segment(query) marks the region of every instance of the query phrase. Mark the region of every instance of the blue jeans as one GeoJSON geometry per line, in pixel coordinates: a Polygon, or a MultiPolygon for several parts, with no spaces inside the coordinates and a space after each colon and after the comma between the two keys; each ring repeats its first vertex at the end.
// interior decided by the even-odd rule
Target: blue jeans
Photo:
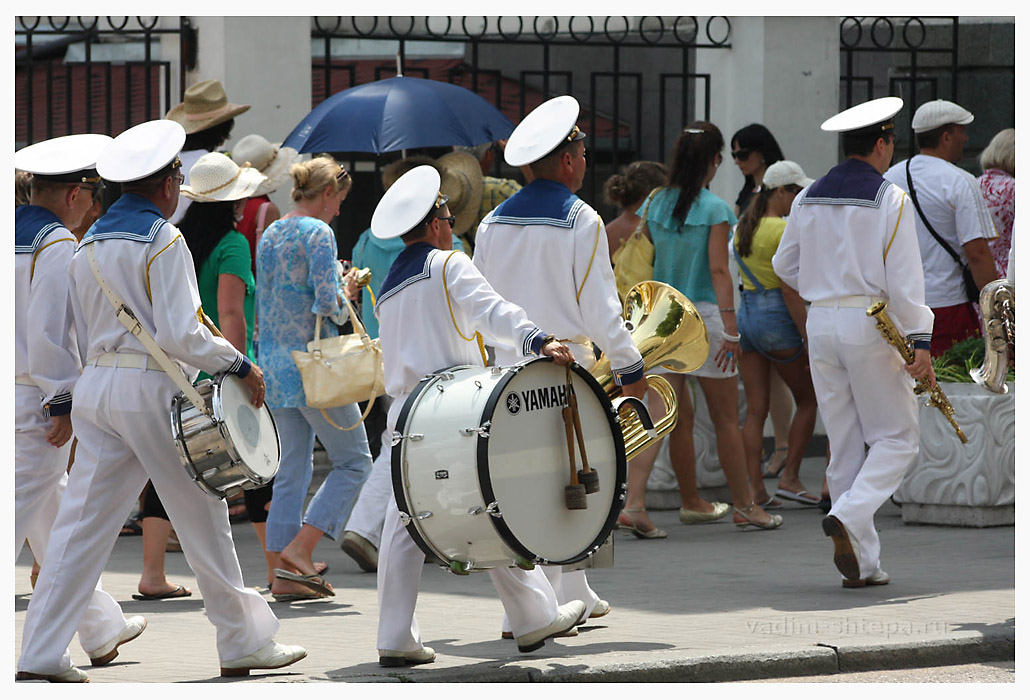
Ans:
{"type": "MultiPolygon", "coordinates": [[[[266,526],[266,546],[268,551],[281,552],[294,538],[304,524],[311,525],[335,540],[339,536],[370,469],[372,460],[363,424],[350,431],[339,430],[328,423],[319,409],[301,407],[272,409],[281,442],[281,463],[274,482],[273,493],[266,526]],[[304,511],[304,501],[312,478],[314,440],[316,435],[326,450],[332,469],[304,511]]],[[[358,421],[361,415],[356,404],[325,410],[338,425],[347,427],[358,421]]]]}
{"type": "Polygon", "coordinates": [[[741,351],[746,352],[758,352],[774,362],[787,362],[796,359],[797,355],[789,360],[781,360],[770,357],[767,352],[777,350],[787,350],[797,348],[799,355],[804,342],[787,308],[780,288],[763,290],[742,290],[740,308],[737,315],[738,331],[741,337],[741,351]]]}

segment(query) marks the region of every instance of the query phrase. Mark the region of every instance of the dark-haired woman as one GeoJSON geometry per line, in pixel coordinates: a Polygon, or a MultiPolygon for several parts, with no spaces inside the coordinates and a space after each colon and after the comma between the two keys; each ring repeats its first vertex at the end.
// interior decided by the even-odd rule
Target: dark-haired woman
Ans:
{"type": "Polygon", "coordinates": [[[746,126],[737,131],[731,139],[731,153],[733,160],[744,176],[744,184],[735,202],[735,213],[738,217],[746,210],[752,196],[759,191],[763,183],[763,177],[767,167],[785,158],[773,134],[763,125],[755,123],[746,126]]]}
{"type": "MultiPolygon", "coordinates": [[[[705,323],[710,342],[710,352],[702,367],[691,373],[697,380],[704,395],[716,433],[717,454],[732,495],[734,524],[772,530],[782,524],[781,516],[767,514],[755,500],[747,475],[743,445],[738,419],[738,398],[736,363],[740,353],[729,264],[729,232],[736,219],[730,206],[707,189],[723,159],[724,140],[717,126],[703,121],[688,125],[675,145],[667,186],[654,195],[646,214],[648,227],[655,246],[654,279],[674,286],[695,304],[705,323]]],[[[670,457],[681,495],[680,521],[688,524],[718,520],[730,513],[730,505],[704,501],[698,492],[693,434],[693,410],[684,374],[666,374],[679,402],[679,420],[670,435],[670,457]]],[[[659,448],[653,446],[630,464],[627,499],[619,524],[645,539],[665,536],[648,518],[644,506],[647,480],[659,448]]],[[[660,402],[651,397],[652,413],[660,414],[660,402]]]]}
{"type": "Polygon", "coordinates": [[[664,184],[668,172],[664,164],[650,161],[636,161],[626,166],[621,173],[617,173],[608,178],[604,185],[604,197],[607,202],[620,208],[621,212],[616,218],[605,224],[608,239],[610,256],[614,263],[616,255],[624,242],[634,232],[640,221],[640,217],[636,213],[650,192],[664,184]]]}
{"type": "Polygon", "coordinates": [[[808,505],[818,505],[820,498],[806,490],[799,477],[801,460],[814,431],[817,409],[816,397],[807,363],[804,340],[806,312],[804,303],[793,289],[782,286],[772,267],[772,260],[786,225],[785,219],[797,194],[812,182],[795,162],[782,160],[766,169],[763,186],[753,199],[738,225],[734,238],[734,255],[738,263],[743,287],[738,319],[741,342],[740,370],[747,399],[747,415],[743,429],[744,444],[750,481],[757,500],[763,502],[768,499],[761,472],[762,431],[769,408],[769,381],[773,368],[788,387],[797,407],[790,425],[786,458],[776,493],[778,497],[808,505]]]}

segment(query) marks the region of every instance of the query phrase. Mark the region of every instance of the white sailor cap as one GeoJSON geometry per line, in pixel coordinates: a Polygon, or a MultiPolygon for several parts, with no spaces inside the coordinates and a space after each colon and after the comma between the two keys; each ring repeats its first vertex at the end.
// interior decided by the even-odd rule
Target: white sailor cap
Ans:
{"type": "Polygon", "coordinates": [[[915,133],[924,133],[949,124],[966,125],[974,120],[973,114],[959,105],[943,99],[939,99],[922,104],[913,115],[911,127],[915,133]]]}
{"type": "Polygon", "coordinates": [[[113,140],[110,136],[99,134],[79,134],[59,137],[30,145],[21,149],[14,154],[14,168],[31,173],[35,176],[62,182],[99,182],[96,166],[99,155],[113,140]]]}
{"type": "Polygon", "coordinates": [[[390,239],[404,235],[423,222],[432,209],[447,202],[449,198],[440,192],[441,178],[437,169],[429,165],[423,165],[412,169],[403,175],[387,190],[374,211],[371,222],[371,229],[374,236],[380,239],[390,239]]]}
{"type": "Polygon", "coordinates": [[[893,117],[900,111],[904,104],[901,98],[891,96],[871,100],[854,106],[839,113],[823,122],[821,126],[822,131],[835,132],[852,132],[859,133],[863,132],[884,133],[894,130],[893,117]]]}
{"type": "Polygon", "coordinates": [[[580,110],[578,101],[570,95],[563,95],[546,101],[530,112],[518,125],[507,140],[504,152],[505,162],[515,168],[538,161],[566,142],[573,142],[583,139],[587,135],[576,126],[580,110]]]}
{"type": "Polygon", "coordinates": [[[181,165],[178,155],[186,139],[185,129],[176,122],[164,118],[138,124],[119,134],[100,155],[97,162],[97,170],[104,179],[115,182],[126,183],[145,179],[167,168],[172,169],[181,165]]]}

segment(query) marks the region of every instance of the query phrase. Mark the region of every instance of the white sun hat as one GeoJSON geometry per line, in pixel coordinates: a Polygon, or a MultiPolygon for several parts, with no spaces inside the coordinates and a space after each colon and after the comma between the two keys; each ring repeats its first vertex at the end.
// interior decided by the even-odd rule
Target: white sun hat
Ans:
{"type": "Polygon", "coordinates": [[[231,157],[234,162],[241,166],[249,165],[262,173],[267,179],[253,195],[257,196],[267,194],[276,190],[290,179],[290,167],[303,159],[296,149],[272,143],[259,134],[250,134],[240,139],[232,149],[231,157]]]}
{"type": "Polygon", "coordinates": [[[393,239],[409,232],[422,222],[433,208],[447,202],[448,198],[440,192],[441,178],[439,173],[433,166],[423,165],[412,169],[400,177],[385,193],[374,211],[371,222],[371,229],[374,236],[380,239],[393,239]]]}
{"type": "Polygon", "coordinates": [[[959,105],[943,99],[939,99],[924,103],[914,113],[911,126],[915,133],[924,133],[949,124],[966,125],[974,121],[973,114],[959,105]]]}
{"type": "Polygon", "coordinates": [[[178,155],[185,141],[186,133],[179,123],[164,118],[138,124],[121,133],[101,152],[96,164],[98,172],[105,180],[123,183],[141,180],[157,173],[167,167],[177,167],[178,155]]]}
{"type": "Polygon", "coordinates": [[[218,202],[235,201],[253,196],[258,189],[267,182],[267,178],[255,168],[241,167],[225,154],[214,152],[201,156],[189,171],[189,185],[181,186],[180,193],[191,200],[201,202],[218,202]]]}
{"type": "Polygon", "coordinates": [[[801,167],[795,162],[787,160],[780,160],[768,166],[762,178],[762,185],[769,190],[793,184],[803,188],[813,183],[813,179],[807,177],[801,167]]]}
{"type": "Polygon", "coordinates": [[[901,98],[891,96],[871,100],[851,107],[824,121],[820,127],[823,131],[834,132],[849,132],[867,130],[886,132],[894,128],[893,117],[900,111],[904,104],[901,98]]]}
{"type": "Polygon", "coordinates": [[[40,177],[65,182],[95,182],[99,180],[95,169],[97,160],[101,152],[114,140],[110,136],[99,134],[79,134],[58,137],[24,147],[14,154],[14,167],[40,177]]]}
{"type": "Polygon", "coordinates": [[[587,136],[576,125],[580,110],[578,101],[570,95],[563,95],[544,102],[528,114],[515,129],[507,141],[504,152],[505,162],[514,167],[530,164],[546,156],[563,143],[581,140],[587,136]]]}

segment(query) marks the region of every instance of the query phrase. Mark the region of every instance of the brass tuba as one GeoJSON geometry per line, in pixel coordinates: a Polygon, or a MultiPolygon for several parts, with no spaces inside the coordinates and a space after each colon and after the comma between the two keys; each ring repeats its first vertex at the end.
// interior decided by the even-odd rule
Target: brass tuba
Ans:
{"type": "Polygon", "coordinates": [[[983,365],[979,368],[970,370],[970,375],[976,383],[995,393],[1004,394],[1009,391],[1005,381],[1010,361],[1010,346],[1015,341],[1015,294],[1014,285],[1006,279],[999,279],[986,284],[981,291],[980,299],[985,347],[985,357],[983,365]]]}
{"type": "MultiPolygon", "coordinates": [[[[678,372],[691,372],[703,364],[709,352],[709,339],[704,322],[690,300],[672,286],[655,281],[645,281],[634,286],[626,296],[623,315],[634,342],[643,358],[645,372],[659,366],[678,372]]],[[[649,386],[661,396],[665,404],[666,414],[650,430],[636,413],[620,409],[619,419],[623,434],[627,459],[631,459],[669,433],[676,425],[678,407],[676,397],[671,385],[659,375],[647,375],[649,386]]],[[[612,375],[610,361],[603,353],[590,372],[610,397],[618,396],[620,390],[612,375]]]]}

